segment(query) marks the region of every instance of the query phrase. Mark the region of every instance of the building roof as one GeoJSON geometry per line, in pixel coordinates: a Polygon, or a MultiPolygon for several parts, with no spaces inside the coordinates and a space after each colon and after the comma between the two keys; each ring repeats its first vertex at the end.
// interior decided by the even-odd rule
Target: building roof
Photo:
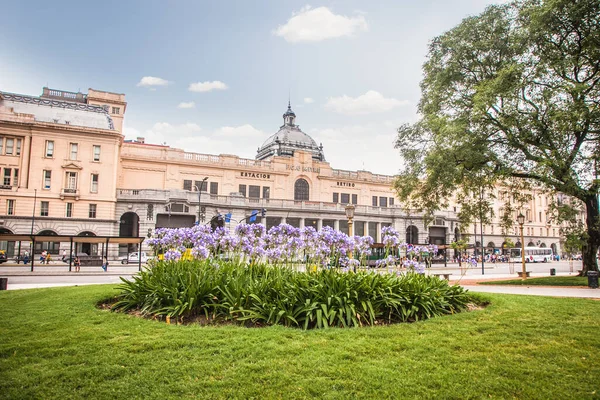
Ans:
{"type": "Polygon", "coordinates": [[[88,104],[76,101],[68,101],[3,92],[0,92],[0,106],[11,108],[14,113],[29,114],[34,116],[35,121],[65,125],[77,126],[89,128],[115,130],[113,122],[107,110],[100,106],[88,104]]]}
{"type": "Polygon", "coordinates": [[[256,159],[261,160],[274,156],[293,156],[295,150],[299,150],[312,153],[312,158],[321,161],[325,161],[322,145],[318,145],[312,137],[302,131],[299,126],[295,124],[295,113],[291,110],[291,106],[288,102],[288,109],[283,115],[284,123],[277,132],[269,137],[258,149],[256,159]]]}

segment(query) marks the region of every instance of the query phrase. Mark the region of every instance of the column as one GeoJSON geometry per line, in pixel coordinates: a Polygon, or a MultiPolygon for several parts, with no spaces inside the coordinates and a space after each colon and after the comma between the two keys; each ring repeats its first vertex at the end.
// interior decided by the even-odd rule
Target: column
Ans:
{"type": "Polygon", "coordinates": [[[299,228],[301,229],[305,227],[305,218],[300,218],[299,221],[299,228]]]}
{"type": "Polygon", "coordinates": [[[317,231],[318,231],[322,230],[323,224],[323,220],[324,219],[321,218],[317,219],[317,231]]]}
{"type": "Polygon", "coordinates": [[[280,224],[281,222],[281,224],[285,224],[287,223],[287,219],[286,217],[282,217],[281,220],[280,224]]]}
{"type": "Polygon", "coordinates": [[[335,219],[334,222],[334,230],[339,231],[339,220],[335,219]]]}
{"type": "Polygon", "coordinates": [[[376,225],[377,229],[376,234],[376,238],[375,236],[374,240],[376,243],[381,243],[381,222],[377,222],[376,225]]]}

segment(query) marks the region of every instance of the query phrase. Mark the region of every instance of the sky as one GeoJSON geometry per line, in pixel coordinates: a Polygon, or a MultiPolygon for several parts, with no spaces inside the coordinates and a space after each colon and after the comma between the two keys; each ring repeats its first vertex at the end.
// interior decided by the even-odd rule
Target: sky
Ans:
{"type": "Polygon", "coordinates": [[[325,158],[333,168],[345,170],[366,170],[378,174],[395,175],[403,163],[393,143],[400,124],[416,122],[422,71],[430,41],[458,24],[463,18],[481,13],[492,0],[467,0],[295,1],[185,1],[146,0],[64,1],[0,0],[3,27],[0,31],[0,91],[40,96],[43,86],[61,90],[86,92],[88,88],[127,94],[124,133],[127,139],[145,137],[147,143],[163,143],[192,152],[211,154],[231,154],[254,159],[259,146],[281,127],[289,98],[301,129],[324,147],[325,158]]]}

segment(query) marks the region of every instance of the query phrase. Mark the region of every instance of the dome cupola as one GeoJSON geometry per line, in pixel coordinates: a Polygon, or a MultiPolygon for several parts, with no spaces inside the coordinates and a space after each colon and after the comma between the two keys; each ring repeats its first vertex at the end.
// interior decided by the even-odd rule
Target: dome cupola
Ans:
{"type": "Polygon", "coordinates": [[[262,160],[274,156],[287,156],[292,157],[295,151],[303,151],[311,153],[314,160],[325,161],[322,144],[319,146],[309,135],[300,130],[299,126],[295,124],[296,114],[292,111],[290,102],[288,102],[288,107],[286,111],[283,115],[284,123],[277,132],[269,137],[257,151],[256,160],[262,160]]]}

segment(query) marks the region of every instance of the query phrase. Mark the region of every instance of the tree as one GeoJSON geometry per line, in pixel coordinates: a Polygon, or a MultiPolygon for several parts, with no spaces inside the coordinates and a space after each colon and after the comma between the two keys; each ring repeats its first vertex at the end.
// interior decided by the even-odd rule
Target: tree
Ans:
{"type": "MultiPolygon", "coordinates": [[[[482,14],[464,19],[458,26],[431,41],[421,84],[422,95],[419,105],[420,121],[399,127],[396,145],[406,163],[393,184],[402,202],[428,213],[445,206],[451,197],[460,204],[473,204],[482,189],[491,194],[498,185],[507,187],[506,210],[512,209],[515,196],[532,189],[565,194],[580,201],[585,207],[587,244],[584,248],[584,275],[589,270],[598,270],[596,255],[600,241],[600,224],[597,194],[599,186],[596,169],[600,154],[600,2],[596,0],[521,0],[513,3],[488,7],[482,14]]],[[[463,212],[477,218],[485,204],[463,212]]]]}

